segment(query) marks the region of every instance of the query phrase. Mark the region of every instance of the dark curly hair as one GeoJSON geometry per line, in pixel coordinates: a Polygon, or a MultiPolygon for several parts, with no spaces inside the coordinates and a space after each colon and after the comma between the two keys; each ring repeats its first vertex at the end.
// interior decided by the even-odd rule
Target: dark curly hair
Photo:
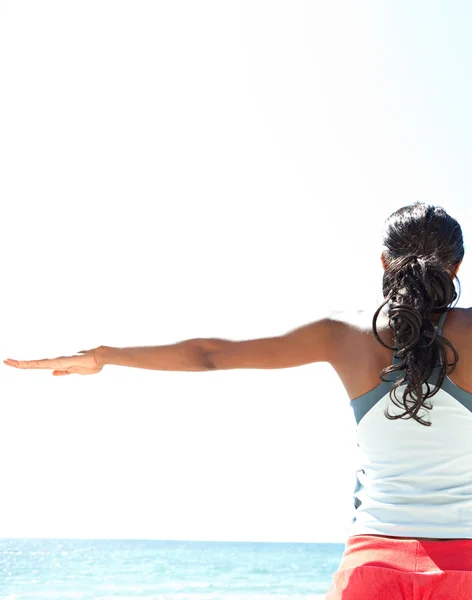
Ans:
{"type": "Polygon", "coordinates": [[[437,335],[431,315],[447,312],[453,302],[460,297],[460,283],[459,279],[459,296],[455,291],[453,271],[463,259],[464,247],[461,226],[441,208],[419,202],[399,209],[388,218],[383,231],[384,259],[386,267],[383,278],[383,296],[385,300],[375,313],[373,320],[374,335],[382,345],[393,350],[398,361],[382,370],[379,377],[383,381],[391,381],[388,374],[405,371],[403,377],[395,381],[389,397],[395,405],[405,410],[400,414],[392,417],[386,409],[385,415],[388,419],[411,418],[426,426],[432,425],[417,415],[420,409],[431,409],[432,405],[426,401],[439,391],[446,376],[453,372],[459,359],[457,352],[451,343],[441,335],[437,335]],[[388,304],[389,327],[393,330],[394,347],[390,347],[381,340],[377,331],[376,322],[381,309],[388,304]],[[434,388],[430,387],[428,380],[439,363],[440,358],[440,372],[434,388]],[[454,362],[448,365],[446,346],[454,353],[454,362]],[[406,385],[402,399],[398,400],[396,392],[401,385],[406,385]],[[422,388],[426,384],[426,394],[422,388]]]}

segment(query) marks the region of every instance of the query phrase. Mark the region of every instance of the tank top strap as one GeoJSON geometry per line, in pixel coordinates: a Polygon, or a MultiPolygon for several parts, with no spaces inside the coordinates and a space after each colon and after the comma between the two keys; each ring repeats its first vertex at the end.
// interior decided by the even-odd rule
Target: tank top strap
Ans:
{"type": "Polygon", "coordinates": [[[438,322],[436,329],[437,334],[441,335],[442,334],[442,330],[444,323],[444,322],[449,311],[447,309],[441,316],[438,322]]]}

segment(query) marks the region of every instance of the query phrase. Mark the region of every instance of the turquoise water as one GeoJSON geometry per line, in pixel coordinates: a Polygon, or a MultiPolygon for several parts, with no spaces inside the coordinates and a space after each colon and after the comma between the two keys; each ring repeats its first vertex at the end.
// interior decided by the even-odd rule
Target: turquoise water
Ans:
{"type": "Polygon", "coordinates": [[[239,598],[267,600],[321,600],[329,587],[332,575],[340,561],[345,544],[324,544],[154,541],[134,540],[76,540],[0,539],[0,600],[72,599],[95,600],[128,600],[134,598],[153,600],[235,600],[239,598]]]}

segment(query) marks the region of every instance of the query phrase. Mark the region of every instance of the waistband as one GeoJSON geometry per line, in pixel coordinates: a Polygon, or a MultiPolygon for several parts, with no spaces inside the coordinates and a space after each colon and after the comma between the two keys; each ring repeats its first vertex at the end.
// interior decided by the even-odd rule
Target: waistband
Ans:
{"type": "Polygon", "coordinates": [[[431,541],[382,537],[366,535],[359,535],[348,538],[339,569],[347,569],[365,565],[385,567],[402,571],[425,572],[452,570],[472,571],[472,539],[439,541],[431,541]]]}

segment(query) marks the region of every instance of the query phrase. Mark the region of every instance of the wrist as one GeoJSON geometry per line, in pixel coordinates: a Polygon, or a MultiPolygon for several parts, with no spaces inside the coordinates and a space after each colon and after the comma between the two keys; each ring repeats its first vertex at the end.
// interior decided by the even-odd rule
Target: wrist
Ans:
{"type": "Polygon", "coordinates": [[[98,366],[102,367],[108,363],[111,348],[106,346],[99,346],[93,350],[95,361],[96,361],[98,366]]]}

